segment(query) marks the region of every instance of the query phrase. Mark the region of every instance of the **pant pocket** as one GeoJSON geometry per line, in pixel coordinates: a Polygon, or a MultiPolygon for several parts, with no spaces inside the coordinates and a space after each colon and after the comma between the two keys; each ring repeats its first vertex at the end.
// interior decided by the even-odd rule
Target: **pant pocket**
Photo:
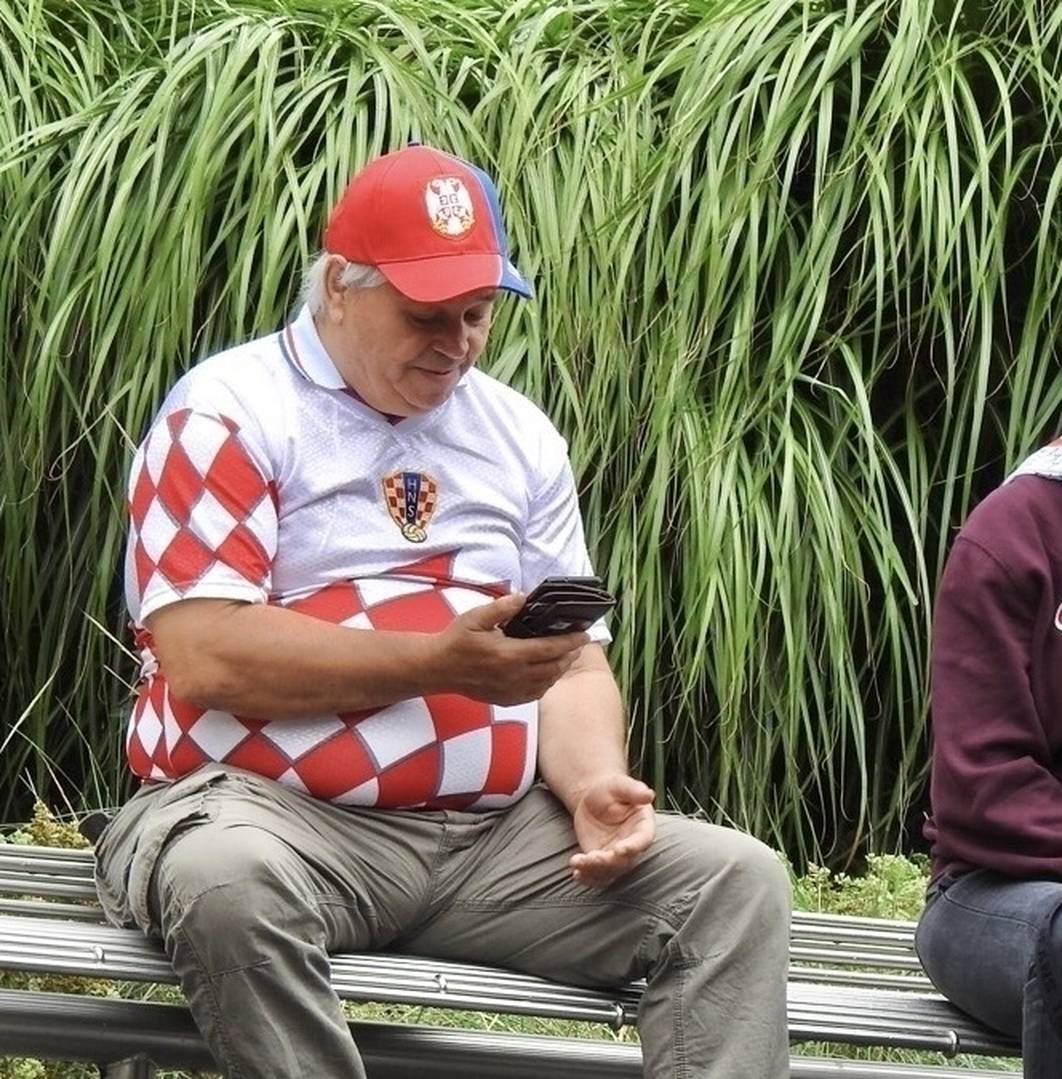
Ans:
{"type": "Polygon", "coordinates": [[[210,796],[220,786],[229,780],[225,773],[209,766],[165,787],[140,792],[123,807],[107,828],[96,851],[95,880],[102,907],[113,924],[138,926],[148,934],[159,935],[149,908],[149,891],[156,862],[164,846],[182,832],[214,819],[217,811],[210,796]]]}

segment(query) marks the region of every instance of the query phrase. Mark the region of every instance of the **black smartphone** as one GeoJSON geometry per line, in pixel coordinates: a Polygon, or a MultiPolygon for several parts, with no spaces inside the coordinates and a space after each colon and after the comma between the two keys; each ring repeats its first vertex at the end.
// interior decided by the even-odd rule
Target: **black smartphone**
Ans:
{"type": "Polygon", "coordinates": [[[504,633],[510,637],[525,638],[557,635],[585,629],[616,605],[616,599],[605,588],[599,577],[549,577],[544,580],[528,595],[524,605],[516,615],[502,627],[504,633]]]}

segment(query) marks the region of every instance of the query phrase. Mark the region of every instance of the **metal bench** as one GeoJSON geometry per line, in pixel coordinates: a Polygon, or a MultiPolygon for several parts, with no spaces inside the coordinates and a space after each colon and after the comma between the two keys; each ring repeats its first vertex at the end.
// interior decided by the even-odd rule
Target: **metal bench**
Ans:
{"type": "MultiPolygon", "coordinates": [[[[976,1024],[945,1001],[923,976],[913,950],[913,923],[799,912],[793,918],[789,986],[789,1040],[936,1050],[950,1057],[962,1053],[1017,1056],[1017,1044],[976,1024]]],[[[79,976],[125,982],[173,984],[176,978],[162,949],[138,932],[105,925],[93,885],[91,852],[0,844],[0,970],[79,976]]],[[[97,1063],[110,1079],[144,1079],[159,1067],[212,1070],[209,1055],[184,1006],[146,1001],[5,988],[0,991],[0,1053],[97,1063]]],[[[340,997],[352,1001],[427,1006],[603,1023],[616,1030],[635,1021],[641,990],[639,983],[604,991],[575,988],[499,969],[383,953],[334,955],[331,978],[340,997]]],[[[641,1074],[640,1051],[635,1043],[358,1022],[351,1025],[372,1079],[406,1076],[501,1077],[635,1077],[641,1074]]],[[[908,1079],[953,1079],[1013,1075],[1005,1072],[818,1059],[793,1057],[793,1079],[896,1077],[908,1079]]]]}

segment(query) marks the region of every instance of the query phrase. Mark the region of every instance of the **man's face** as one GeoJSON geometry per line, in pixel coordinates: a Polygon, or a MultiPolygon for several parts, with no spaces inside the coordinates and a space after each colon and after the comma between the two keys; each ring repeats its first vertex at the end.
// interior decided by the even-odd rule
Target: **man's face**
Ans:
{"type": "Polygon", "coordinates": [[[424,413],[444,403],[465,373],[473,366],[486,345],[496,293],[494,289],[481,290],[434,304],[414,302],[387,282],[374,288],[344,289],[329,303],[319,328],[324,342],[341,373],[363,400],[379,411],[404,417],[424,413]]]}

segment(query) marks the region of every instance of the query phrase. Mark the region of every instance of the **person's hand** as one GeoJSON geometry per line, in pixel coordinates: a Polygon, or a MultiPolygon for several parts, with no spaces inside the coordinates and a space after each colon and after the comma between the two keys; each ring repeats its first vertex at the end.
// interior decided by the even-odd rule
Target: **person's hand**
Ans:
{"type": "Polygon", "coordinates": [[[654,792],[645,784],[627,775],[615,774],[596,780],[583,791],[573,811],[573,825],[581,851],[572,856],[569,863],[575,880],[594,888],[604,888],[631,869],[651,844],[655,836],[654,792]]]}
{"type": "Polygon", "coordinates": [[[551,686],[568,671],[590,638],[583,632],[529,639],[508,638],[499,628],[520,610],[526,597],[521,593],[514,593],[466,612],[458,617],[438,635],[440,681],[446,690],[499,705],[512,705],[540,699],[551,686]]]}

